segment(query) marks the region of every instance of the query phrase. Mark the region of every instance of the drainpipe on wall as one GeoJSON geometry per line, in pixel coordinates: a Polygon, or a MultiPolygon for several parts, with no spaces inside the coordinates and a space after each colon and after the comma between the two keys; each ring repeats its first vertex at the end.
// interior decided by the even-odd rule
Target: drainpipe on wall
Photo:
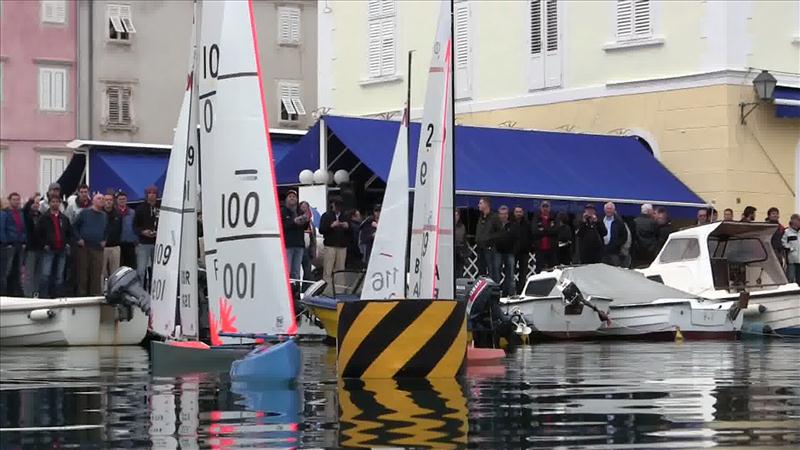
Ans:
{"type": "MultiPolygon", "coordinates": [[[[88,127],[89,139],[94,139],[94,77],[93,68],[94,28],[93,24],[94,10],[94,0],[89,0],[88,4],[89,10],[88,19],[89,23],[88,48],[88,76],[89,80],[88,105],[89,112],[88,117],[89,125],[88,127]]],[[[87,155],[87,166],[88,164],[88,153],[87,155]]]]}

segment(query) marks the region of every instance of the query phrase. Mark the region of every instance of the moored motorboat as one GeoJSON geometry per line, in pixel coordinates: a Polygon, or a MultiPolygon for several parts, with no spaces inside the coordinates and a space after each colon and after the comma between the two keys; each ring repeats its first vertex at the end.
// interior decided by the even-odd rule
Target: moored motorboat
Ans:
{"type": "Polygon", "coordinates": [[[140,310],[121,305],[110,304],[104,297],[83,297],[48,299],[5,297],[0,297],[0,346],[93,346],[116,345],[138,345],[146,335],[148,316],[140,310]]]}
{"type": "Polygon", "coordinates": [[[210,346],[199,341],[182,341],[170,340],[165,342],[151,341],[150,346],[150,357],[153,374],[159,376],[171,376],[192,373],[226,373],[230,370],[232,362],[243,357],[253,349],[253,344],[233,344],[218,346],[210,346]]]}
{"type": "Polygon", "coordinates": [[[771,239],[777,229],[777,225],[766,223],[718,222],[711,224],[689,228],[671,234],[660,254],[648,268],[640,270],[646,277],[672,287],[717,303],[723,303],[736,300],[745,292],[749,297],[749,303],[744,315],[743,334],[788,336],[800,334],[800,286],[795,283],[789,283],[771,245],[771,239]]]}

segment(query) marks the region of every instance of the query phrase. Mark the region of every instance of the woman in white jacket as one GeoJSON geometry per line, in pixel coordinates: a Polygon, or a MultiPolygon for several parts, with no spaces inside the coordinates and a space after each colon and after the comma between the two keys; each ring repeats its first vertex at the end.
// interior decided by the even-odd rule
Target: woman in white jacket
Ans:
{"type": "Polygon", "coordinates": [[[783,247],[787,249],[787,276],[790,282],[796,282],[800,283],[800,215],[794,213],[791,217],[789,225],[785,231],[782,240],[783,247]]]}

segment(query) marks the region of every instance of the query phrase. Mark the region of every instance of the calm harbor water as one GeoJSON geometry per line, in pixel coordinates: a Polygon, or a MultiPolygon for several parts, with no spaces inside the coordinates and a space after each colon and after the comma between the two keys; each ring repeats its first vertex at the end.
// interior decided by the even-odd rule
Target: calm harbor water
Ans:
{"type": "Polygon", "coordinates": [[[800,444],[800,342],[755,341],[747,342],[663,343],[586,343],[546,344],[519,348],[508,357],[504,366],[471,370],[463,381],[443,380],[407,382],[380,380],[336,382],[334,350],[319,344],[303,345],[304,373],[295,387],[232,383],[223,376],[196,375],[173,378],[150,376],[146,351],[139,347],[0,350],[0,446],[4,449],[31,448],[243,448],[374,447],[593,448],[625,448],[776,447],[797,448],[800,444]]]}

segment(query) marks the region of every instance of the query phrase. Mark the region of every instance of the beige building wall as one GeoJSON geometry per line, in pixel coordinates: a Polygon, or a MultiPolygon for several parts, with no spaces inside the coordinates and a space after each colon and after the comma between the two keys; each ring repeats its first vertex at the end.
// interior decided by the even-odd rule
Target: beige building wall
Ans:
{"type": "MultiPolygon", "coordinates": [[[[800,125],[797,120],[775,118],[774,105],[762,104],[748,117],[745,125],[740,124],[739,101],[752,93],[752,86],[715,85],[707,87],[599,98],[545,105],[463,114],[457,118],[462,124],[492,126],[512,124],[516,127],[604,134],[635,134],[646,140],[659,160],[699,195],[719,209],[732,208],[737,216],[746,205],[754,205],[765,215],[767,207],[776,206],[786,215],[795,209],[794,199],[796,194],[795,152],[800,138],[800,125]]],[[[605,174],[597,174],[599,183],[605,174]]]]}
{"type": "MultiPolygon", "coordinates": [[[[701,1],[691,0],[650,1],[650,36],[627,41],[617,37],[616,0],[573,0],[557,2],[558,51],[552,60],[560,65],[559,81],[544,88],[532,88],[529,60],[529,0],[460,0],[459,4],[469,4],[470,56],[469,81],[472,94],[456,102],[457,121],[467,124],[610,134],[636,134],[648,141],[660,161],[698,194],[721,209],[732,207],[737,216],[748,203],[757,207],[761,219],[769,206],[778,206],[786,219],[791,212],[800,210],[800,181],[794,176],[800,161],[800,120],[777,118],[771,102],[761,103],[742,126],[738,103],[755,101],[751,82],[761,69],[768,69],[782,85],[800,88],[800,1],[772,0],[701,1]]],[[[414,50],[412,117],[420,117],[437,11],[437,2],[396,0],[397,71],[393,76],[369,79],[367,68],[368,0],[338,0],[319,10],[319,103],[335,115],[374,116],[401,110],[405,96],[407,51],[414,50]]],[[[456,88],[464,79],[455,79],[456,88]]]]}

